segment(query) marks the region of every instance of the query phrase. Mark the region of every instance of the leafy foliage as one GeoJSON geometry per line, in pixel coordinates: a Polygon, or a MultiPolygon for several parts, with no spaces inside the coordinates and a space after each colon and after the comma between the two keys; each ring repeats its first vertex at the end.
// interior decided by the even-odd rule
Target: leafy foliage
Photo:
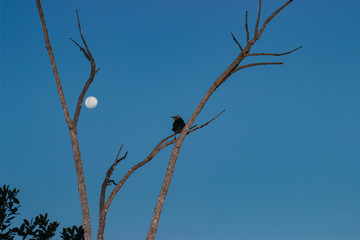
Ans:
{"type": "Polygon", "coordinates": [[[18,198],[16,197],[19,192],[20,191],[15,188],[12,190],[9,189],[9,185],[5,185],[2,187],[0,187],[0,239],[9,240],[14,239],[14,234],[11,228],[10,229],[11,222],[15,217],[18,213],[18,209],[20,206],[18,198]]]}
{"type": "Polygon", "coordinates": [[[45,215],[40,214],[40,215],[35,217],[35,221],[31,220],[31,221],[24,219],[24,223],[19,227],[21,228],[14,228],[13,231],[18,234],[18,235],[23,237],[25,240],[27,236],[32,237],[31,240],[48,240],[52,238],[55,234],[56,230],[59,225],[59,223],[55,221],[50,223],[46,213],[45,215]]]}
{"type": "Polygon", "coordinates": [[[73,228],[67,227],[69,228],[63,228],[63,231],[61,233],[61,238],[65,240],[84,240],[84,230],[82,226],[77,227],[75,226],[71,227],[73,228]]]}
{"type": "MultiPolygon", "coordinates": [[[[0,240],[14,240],[15,236],[22,237],[23,240],[27,239],[32,240],[50,240],[55,236],[59,223],[55,221],[50,223],[47,213],[41,214],[30,220],[24,219],[22,224],[20,227],[10,228],[12,219],[13,220],[18,213],[19,215],[18,210],[20,206],[20,203],[17,197],[19,190],[15,188],[13,190],[9,189],[9,185],[5,185],[2,187],[0,187],[0,240]]],[[[72,227],[64,228],[60,235],[61,238],[67,240],[84,240],[84,230],[82,226],[74,226],[72,227]]]]}

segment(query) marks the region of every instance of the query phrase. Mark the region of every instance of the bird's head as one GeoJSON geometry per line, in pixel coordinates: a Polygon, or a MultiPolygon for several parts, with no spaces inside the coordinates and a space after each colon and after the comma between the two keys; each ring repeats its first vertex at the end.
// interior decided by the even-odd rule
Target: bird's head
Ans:
{"type": "Polygon", "coordinates": [[[175,120],[180,119],[182,118],[178,115],[174,115],[176,116],[171,116],[171,118],[173,118],[175,120]]]}

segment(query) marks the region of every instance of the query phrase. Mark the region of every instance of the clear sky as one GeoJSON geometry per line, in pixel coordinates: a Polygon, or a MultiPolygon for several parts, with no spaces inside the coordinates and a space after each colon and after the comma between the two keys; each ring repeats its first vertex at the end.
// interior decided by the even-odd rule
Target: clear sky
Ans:
{"type": "MultiPolygon", "coordinates": [[[[360,46],[360,0],[295,0],[269,24],[262,37],[253,48],[253,52],[285,52],[302,45],[303,49],[285,57],[249,58],[245,63],[260,61],[285,61],[282,66],[264,66],[238,71],[210,99],[196,121],[200,125],[226,108],[225,113],[210,125],[187,137],[181,151],[160,221],[157,239],[289,240],[311,240],[360,239],[360,46]]],[[[244,46],[246,38],[244,27],[245,10],[249,10],[249,21],[252,34],[258,6],[257,0],[93,1],[43,1],[43,8],[52,45],[69,109],[72,115],[80,92],[89,74],[90,64],[68,37],[79,41],[75,9],[79,10],[84,35],[97,64],[101,69],[86,95],[98,97],[99,103],[95,109],[82,109],[78,129],[94,235],[97,228],[98,206],[101,183],[121,144],[129,154],[116,170],[113,179],[118,181],[129,168],[146,157],[159,140],[171,134],[172,116],[178,114],[187,120],[211,84],[240,52],[229,34],[234,33],[244,46]]],[[[81,213],[70,139],[45,46],[35,1],[0,0],[0,185],[7,184],[20,189],[21,211],[18,221],[46,212],[63,227],[81,224],[81,213]]],[[[117,196],[109,210],[105,232],[105,239],[145,239],[171,152],[170,146],[155,157],[153,161],[133,174],[117,196]]],[[[263,0],[262,20],[283,4],[286,0],[263,0]]]]}

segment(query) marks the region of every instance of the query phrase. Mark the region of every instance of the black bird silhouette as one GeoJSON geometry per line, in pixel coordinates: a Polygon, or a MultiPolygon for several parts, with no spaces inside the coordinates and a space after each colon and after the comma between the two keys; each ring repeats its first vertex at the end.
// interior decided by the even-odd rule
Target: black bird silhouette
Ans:
{"type": "Polygon", "coordinates": [[[176,116],[172,116],[172,117],[174,120],[172,131],[174,131],[175,134],[180,133],[181,133],[181,132],[185,125],[185,123],[182,118],[178,115],[174,115],[176,116]]]}

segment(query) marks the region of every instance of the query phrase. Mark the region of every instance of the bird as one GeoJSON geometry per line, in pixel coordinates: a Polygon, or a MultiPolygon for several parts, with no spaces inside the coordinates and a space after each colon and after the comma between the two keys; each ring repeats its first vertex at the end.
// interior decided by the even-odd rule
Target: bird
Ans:
{"type": "MultiPolygon", "coordinates": [[[[172,117],[174,120],[172,131],[174,131],[175,135],[178,133],[182,133],[181,132],[183,129],[185,125],[185,123],[183,119],[178,115],[174,115],[176,116],[172,116],[172,117]]],[[[176,135],[175,138],[176,140],[176,135]]]]}

